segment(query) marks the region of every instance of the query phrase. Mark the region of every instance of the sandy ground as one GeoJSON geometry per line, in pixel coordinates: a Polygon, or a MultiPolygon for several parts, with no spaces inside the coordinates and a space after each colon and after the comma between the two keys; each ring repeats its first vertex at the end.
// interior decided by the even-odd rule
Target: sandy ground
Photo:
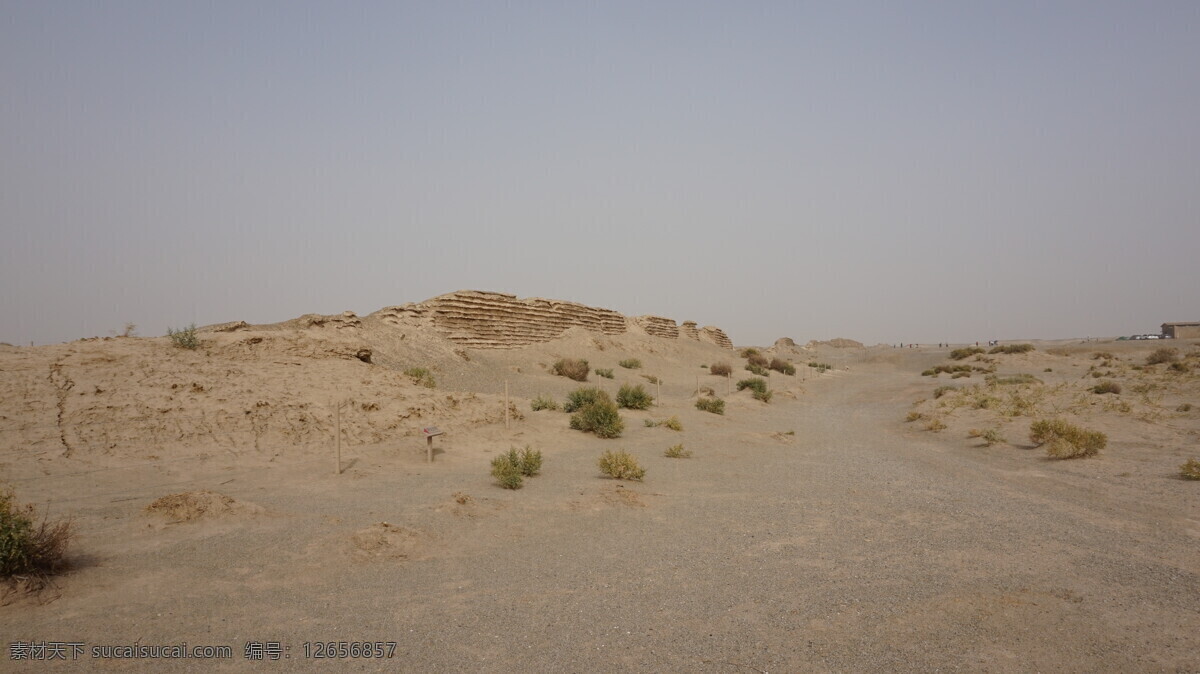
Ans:
{"type": "MultiPolygon", "coordinates": [[[[226,661],[82,659],[64,666],[97,670],[247,669],[246,642],[279,642],[291,668],[435,671],[1200,671],[1200,484],[1178,478],[1178,464],[1197,453],[1200,412],[1171,413],[1181,399],[1200,404],[1194,385],[1163,386],[1160,417],[1146,420],[1141,406],[1124,413],[1090,405],[1070,412],[1109,431],[1110,445],[1098,458],[1053,462],[1024,439],[1030,418],[981,417],[980,410],[937,408],[930,391],[951,381],[920,376],[922,370],[945,361],[946,349],[823,349],[810,356],[839,368],[821,375],[803,365],[796,377],[773,376],[776,395],[769,406],[734,392],[723,418],[693,408],[695,378],[723,393],[724,381],[700,370],[720,352],[661,347],[648,340],[587,344],[580,338],[531,350],[471,353],[459,370],[444,364],[440,389],[424,392],[384,373],[360,379],[381,397],[393,385],[422,405],[450,394],[493,415],[427,406],[419,424],[451,419],[433,465],[425,462],[423,440],[402,423],[382,442],[363,432],[344,448],[343,473],[335,476],[330,443],[298,442],[287,451],[245,449],[251,431],[220,443],[181,433],[180,449],[121,446],[64,456],[51,433],[29,458],[10,439],[0,469],[19,497],[75,519],[74,569],[40,597],[10,596],[0,612],[5,641],[229,645],[234,657],[226,661]],[[647,363],[641,372],[617,368],[615,385],[655,371],[668,381],[659,405],[646,412],[622,411],[628,428],[620,439],[603,440],[569,429],[563,412],[530,412],[527,399],[544,390],[559,398],[574,386],[537,365],[586,347],[595,366],[633,352],[647,363]],[[528,445],[545,453],[544,471],[516,492],[498,488],[487,471],[494,453],[528,445]],[[306,658],[306,642],[395,642],[392,661],[306,658]],[[595,461],[604,449],[628,449],[648,470],[644,483],[603,479],[595,461]],[[982,448],[964,432],[979,424],[1003,427],[1009,442],[982,448]],[[523,417],[506,429],[497,410],[506,378],[523,417]],[[160,496],[205,491],[190,508],[146,510],[160,496]],[[904,420],[916,408],[945,419],[949,429],[936,434],[904,420]],[[673,415],[684,423],[682,433],[642,424],[673,415]],[[681,441],[694,458],[669,460],[662,451],[681,441]]],[[[1083,386],[1091,349],[1117,350],[1128,365],[1156,345],[1064,345],[1061,355],[1011,356],[998,367],[1083,386]]],[[[21,409],[9,406],[4,423],[21,423],[21,409]]],[[[385,435],[388,424],[358,422],[385,435]]],[[[271,436],[272,448],[288,443],[286,434],[271,436]]],[[[1061,391],[1064,407],[1079,394],[1061,391]]]]}

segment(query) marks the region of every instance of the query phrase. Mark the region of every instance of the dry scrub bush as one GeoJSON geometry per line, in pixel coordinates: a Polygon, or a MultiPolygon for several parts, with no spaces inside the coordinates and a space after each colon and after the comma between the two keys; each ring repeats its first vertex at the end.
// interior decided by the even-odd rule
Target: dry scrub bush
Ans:
{"type": "Polygon", "coordinates": [[[1180,466],[1180,473],[1183,478],[1191,480],[1200,480],[1200,460],[1194,459],[1190,459],[1180,466]]]}
{"type": "Polygon", "coordinates": [[[786,375],[790,375],[794,376],[796,372],[795,366],[790,362],[777,358],[773,358],[770,362],[769,369],[786,375]]]}
{"type": "Polygon", "coordinates": [[[673,446],[664,451],[664,456],[671,458],[688,458],[692,456],[692,452],[684,449],[684,445],[682,443],[673,446]]]}
{"type": "Polygon", "coordinates": [[[682,431],[683,429],[682,424],[676,415],[660,421],[655,421],[648,419],[644,420],[644,425],[647,427],[653,427],[664,426],[674,431],[682,431]]]}
{"type": "Polygon", "coordinates": [[[938,432],[947,428],[946,424],[939,419],[936,418],[929,420],[925,427],[925,431],[938,432]]]}
{"type": "Polygon", "coordinates": [[[760,365],[753,363],[749,363],[745,366],[745,370],[749,371],[754,374],[763,377],[769,376],[768,370],[760,365]]]}
{"type": "Polygon", "coordinates": [[[984,348],[974,347],[966,347],[952,350],[949,355],[949,358],[953,360],[961,360],[977,354],[984,354],[985,352],[984,348]]]}
{"type": "Polygon", "coordinates": [[[1111,380],[1103,380],[1091,389],[1093,393],[1100,394],[1120,394],[1122,390],[1121,386],[1118,382],[1111,380]]]}
{"type": "Polygon", "coordinates": [[[984,442],[984,446],[991,446],[994,444],[1003,443],[1007,441],[1002,435],[999,430],[994,428],[981,431],[978,429],[969,429],[968,436],[972,438],[981,438],[984,442]]]}
{"type": "Polygon", "coordinates": [[[1049,457],[1061,459],[1089,457],[1099,453],[1107,445],[1107,436],[1100,432],[1083,429],[1060,419],[1038,420],[1030,426],[1030,440],[1040,446],[1045,444],[1049,457]]]}
{"type": "Polygon", "coordinates": [[[1184,374],[1192,372],[1190,366],[1185,362],[1174,362],[1169,365],[1168,370],[1172,372],[1184,373],[1184,374]]]}
{"type": "Polygon", "coordinates": [[[660,380],[656,375],[643,374],[642,378],[646,379],[650,384],[660,384],[660,380]]]}
{"type": "Polygon", "coordinates": [[[1193,407],[1191,403],[1183,403],[1176,408],[1177,412],[1185,413],[1191,411],[1193,407]]]}
{"type": "Polygon", "coordinates": [[[765,393],[767,390],[767,384],[765,380],[757,377],[744,379],[739,381],[736,386],[738,391],[741,391],[747,388],[751,388],[754,392],[765,393]]]}
{"type": "Polygon", "coordinates": [[[695,407],[700,410],[720,415],[724,415],[725,411],[725,400],[718,398],[700,398],[695,402],[695,407]]]}
{"type": "Polygon", "coordinates": [[[616,400],[619,407],[637,410],[644,410],[649,408],[653,402],[653,397],[645,390],[641,384],[634,386],[627,384],[623,384],[619,389],[616,400]]]}
{"type": "Polygon", "coordinates": [[[601,438],[618,438],[624,429],[624,423],[619,415],[617,406],[606,392],[592,388],[583,388],[569,394],[567,403],[563,406],[565,411],[574,412],[570,420],[570,428],[587,432],[592,432],[601,438]]]}
{"type": "Polygon", "coordinates": [[[194,323],[185,328],[176,330],[169,327],[167,335],[175,346],[186,349],[193,350],[199,347],[199,339],[196,333],[196,327],[194,323]]]}
{"type": "Polygon", "coordinates": [[[548,410],[558,410],[558,403],[548,396],[542,394],[531,401],[531,408],[533,411],[548,410]]]}
{"type": "Polygon", "coordinates": [[[1017,354],[1029,352],[1035,350],[1035,347],[1031,344],[1000,345],[992,348],[988,353],[991,354],[1017,354]]]}
{"type": "Polygon", "coordinates": [[[764,369],[768,367],[770,363],[769,359],[765,356],[757,352],[748,356],[747,355],[748,364],[764,369]]]}
{"type": "Polygon", "coordinates": [[[598,462],[600,471],[611,478],[623,480],[643,480],[646,471],[638,463],[635,457],[623,450],[616,452],[609,450],[602,455],[598,462]]]}
{"type": "Polygon", "coordinates": [[[907,415],[906,422],[912,422],[917,421],[925,417],[921,412],[914,411],[910,411],[907,415]]]}
{"type": "Polygon", "coordinates": [[[625,359],[618,362],[619,366],[628,369],[640,369],[642,366],[641,361],[637,359],[625,359]]]}
{"type": "Polygon", "coordinates": [[[413,383],[423,386],[427,388],[432,388],[436,387],[436,382],[431,372],[427,368],[417,367],[414,367],[404,370],[404,374],[412,379],[413,383]]]}
{"type": "Polygon", "coordinates": [[[948,392],[958,390],[957,387],[951,386],[940,386],[934,389],[933,394],[934,398],[936,399],[940,398],[948,392]]]}
{"type": "Polygon", "coordinates": [[[579,359],[560,359],[553,364],[552,372],[557,375],[566,377],[573,380],[582,382],[587,381],[589,370],[589,364],[587,360],[579,359]]]}
{"type": "Polygon", "coordinates": [[[610,379],[615,379],[612,368],[596,368],[594,371],[596,375],[602,377],[610,379]]]}
{"type": "Polygon", "coordinates": [[[729,363],[722,362],[712,364],[709,369],[712,375],[726,376],[732,373],[732,369],[729,363]]]}
{"type": "Polygon", "coordinates": [[[23,583],[27,589],[37,591],[44,586],[48,577],[66,568],[66,548],[72,536],[72,523],[68,521],[50,522],[44,518],[38,523],[34,507],[18,505],[11,489],[0,490],[0,578],[12,584],[23,583]]]}
{"type": "Polygon", "coordinates": [[[757,355],[760,353],[758,349],[750,347],[741,349],[739,353],[740,357],[744,358],[748,358],[753,355],[757,355]]]}
{"type": "Polygon", "coordinates": [[[1041,380],[1032,374],[1022,373],[1000,377],[995,375],[989,375],[985,378],[987,383],[998,386],[1003,385],[1012,385],[1043,384],[1041,380]]]}
{"type": "Polygon", "coordinates": [[[1170,347],[1162,347],[1157,349],[1148,356],[1145,361],[1147,365],[1152,365],[1164,363],[1172,363],[1179,360],[1178,349],[1170,347]]]}
{"type": "Polygon", "coordinates": [[[1093,360],[1114,360],[1115,356],[1109,352],[1094,352],[1091,356],[1093,360]]]}

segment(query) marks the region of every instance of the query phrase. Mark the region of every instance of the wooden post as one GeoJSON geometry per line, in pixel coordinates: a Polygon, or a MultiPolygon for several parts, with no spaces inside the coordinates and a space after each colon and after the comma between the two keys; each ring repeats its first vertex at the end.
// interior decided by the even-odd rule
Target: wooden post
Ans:
{"type": "Polygon", "coordinates": [[[727,384],[726,397],[729,397],[730,393],[731,381],[731,373],[727,373],[727,384]]]}
{"type": "Polygon", "coordinates": [[[427,436],[427,462],[432,463],[434,459],[433,454],[433,436],[427,436]]]}
{"type": "Polygon", "coordinates": [[[508,382],[509,381],[505,380],[504,408],[504,412],[505,424],[506,430],[509,429],[509,419],[510,415],[509,408],[509,389],[508,382]]]}
{"type": "Polygon", "coordinates": [[[661,378],[656,376],[656,388],[657,396],[656,400],[658,405],[661,406],[661,378]]]}
{"type": "Polygon", "coordinates": [[[335,474],[340,475],[342,462],[341,459],[341,424],[340,420],[341,416],[340,411],[343,403],[339,400],[336,404],[335,417],[335,429],[336,463],[335,474]]]}
{"type": "Polygon", "coordinates": [[[697,398],[700,396],[700,391],[699,378],[697,374],[696,376],[696,389],[695,394],[697,398]]]}

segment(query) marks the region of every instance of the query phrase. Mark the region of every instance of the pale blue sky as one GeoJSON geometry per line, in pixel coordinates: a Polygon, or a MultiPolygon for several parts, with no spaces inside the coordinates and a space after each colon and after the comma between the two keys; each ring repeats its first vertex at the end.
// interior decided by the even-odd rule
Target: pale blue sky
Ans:
{"type": "Polygon", "coordinates": [[[110,333],[132,320],[146,336],[192,322],[273,322],[310,312],[367,311],[465,288],[569,299],[633,314],[651,313],[723,327],[740,344],[846,336],[870,343],[1112,335],[1154,331],[1163,320],[1200,320],[1196,273],[1200,240],[1200,2],[604,3],[0,2],[0,342],[42,343],[110,333]]]}

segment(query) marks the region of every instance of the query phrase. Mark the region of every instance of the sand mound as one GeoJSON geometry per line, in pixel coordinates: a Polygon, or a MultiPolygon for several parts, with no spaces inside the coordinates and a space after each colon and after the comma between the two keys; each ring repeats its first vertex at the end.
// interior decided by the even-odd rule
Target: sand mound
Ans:
{"type": "Polygon", "coordinates": [[[237,515],[252,515],[264,511],[261,507],[251,503],[238,501],[226,495],[206,490],[201,490],[168,495],[158,498],[145,508],[147,513],[164,516],[175,522],[186,522],[206,518],[212,518],[237,515]]]}
{"type": "Polygon", "coordinates": [[[378,559],[407,559],[413,556],[421,545],[423,535],[419,531],[390,524],[386,522],[381,522],[355,532],[351,538],[351,553],[354,558],[363,561],[378,559]]]}

